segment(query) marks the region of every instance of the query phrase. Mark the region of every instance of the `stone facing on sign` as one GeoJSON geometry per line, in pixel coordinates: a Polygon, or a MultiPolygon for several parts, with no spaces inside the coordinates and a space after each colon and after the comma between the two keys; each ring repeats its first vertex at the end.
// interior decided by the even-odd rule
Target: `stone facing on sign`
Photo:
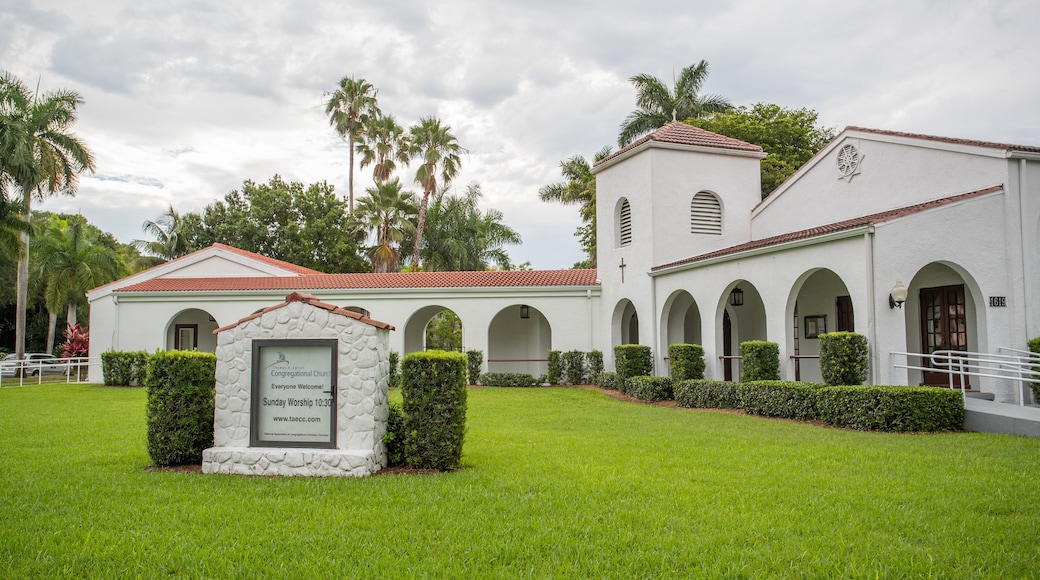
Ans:
{"type": "Polygon", "coordinates": [[[234,326],[218,330],[214,440],[216,446],[203,452],[203,473],[236,473],[266,475],[335,475],[360,476],[374,473],[386,465],[386,453],[382,438],[386,431],[388,412],[389,330],[337,312],[337,307],[312,300],[294,300],[244,320],[234,326]],[[338,340],[338,381],[336,445],[334,449],[309,449],[250,447],[250,376],[253,339],[291,339],[296,338],[334,338],[338,340]]]}

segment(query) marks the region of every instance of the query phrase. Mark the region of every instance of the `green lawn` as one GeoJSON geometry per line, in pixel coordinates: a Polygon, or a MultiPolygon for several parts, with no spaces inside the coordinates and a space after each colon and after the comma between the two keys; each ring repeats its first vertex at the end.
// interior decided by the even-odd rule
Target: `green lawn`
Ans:
{"type": "Polygon", "coordinates": [[[0,388],[0,577],[470,577],[616,577],[1023,578],[1040,576],[1040,440],[983,434],[899,435],[852,432],[744,416],[618,402],[593,391],[574,389],[471,389],[468,428],[461,472],[424,476],[379,476],[361,479],[265,478],[150,471],[145,445],[145,390],[68,385],[0,388]]]}

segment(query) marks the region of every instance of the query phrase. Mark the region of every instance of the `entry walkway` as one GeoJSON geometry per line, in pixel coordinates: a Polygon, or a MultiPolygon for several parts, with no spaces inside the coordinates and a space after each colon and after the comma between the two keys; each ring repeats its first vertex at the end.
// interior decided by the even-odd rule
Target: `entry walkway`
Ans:
{"type": "Polygon", "coordinates": [[[968,397],[965,401],[965,414],[964,429],[968,431],[1009,434],[1029,437],[1040,438],[1040,407],[1032,406],[1024,406],[1002,403],[968,397]]]}

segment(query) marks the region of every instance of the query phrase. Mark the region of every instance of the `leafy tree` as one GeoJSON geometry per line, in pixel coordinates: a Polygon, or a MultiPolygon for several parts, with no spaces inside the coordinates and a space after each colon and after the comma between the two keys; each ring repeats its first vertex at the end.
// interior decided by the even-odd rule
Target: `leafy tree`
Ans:
{"type": "Polygon", "coordinates": [[[373,180],[378,184],[388,181],[396,169],[398,163],[407,164],[410,160],[408,137],[392,115],[377,115],[370,120],[363,134],[363,140],[357,145],[357,150],[361,155],[360,167],[364,168],[373,163],[373,180]]]}
{"type": "Polygon", "coordinates": [[[444,310],[433,317],[428,324],[426,330],[426,350],[462,351],[462,324],[458,316],[452,310],[444,310]]]}
{"type": "Polygon", "coordinates": [[[628,115],[621,126],[618,141],[619,146],[625,146],[640,136],[664,126],[675,119],[683,120],[701,117],[713,113],[721,113],[733,107],[725,97],[717,95],[699,95],[700,90],[709,73],[709,64],[702,59],[700,62],[684,68],[674,82],[674,90],[670,90],[659,78],[646,74],[639,74],[629,79],[637,91],[637,109],[628,115]]]}
{"type": "Polygon", "coordinates": [[[137,265],[148,267],[154,266],[177,258],[187,254],[196,249],[189,247],[187,239],[184,235],[184,222],[179,213],[171,205],[156,221],[146,220],[141,228],[144,232],[156,238],[154,241],[144,240],[132,240],[131,245],[139,250],[142,250],[148,254],[137,261],[137,265]]]}
{"type": "MultiPolygon", "coordinates": [[[[70,131],[77,118],[77,108],[84,102],[77,92],[65,89],[59,89],[39,95],[10,73],[5,72],[0,75],[0,188],[6,201],[9,190],[15,188],[22,193],[23,221],[30,222],[31,202],[58,193],[71,194],[75,192],[79,172],[94,169],[93,155],[84,143],[70,131]]],[[[15,351],[19,358],[24,358],[26,312],[28,293],[28,253],[18,263],[17,278],[18,282],[17,295],[15,351]]],[[[28,233],[22,232],[23,245],[28,245],[28,233]]]]}
{"type": "MultiPolygon", "coordinates": [[[[567,205],[576,204],[580,206],[579,213],[584,224],[575,231],[575,236],[579,237],[582,248],[588,256],[588,267],[595,267],[596,261],[596,182],[589,163],[582,155],[576,155],[560,162],[561,173],[566,180],[541,187],[539,191],[540,200],[547,202],[558,202],[567,205]]],[[[594,163],[610,155],[611,149],[608,145],[594,154],[594,163]]]]}
{"type": "Polygon", "coordinates": [[[818,112],[807,108],[795,109],[783,108],[775,104],[757,103],[750,107],[742,106],[735,110],[688,121],[692,125],[720,134],[761,146],[767,154],[761,165],[761,190],[764,197],[774,190],[784,181],[824,147],[835,135],[834,129],[818,126],[818,112]]]}
{"type": "Polygon", "coordinates": [[[339,82],[338,88],[330,93],[326,106],[326,113],[329,117],[330,124],[347,143],[349,148],[349,177],[348,181],[349,203],[349,212],[354,210],[354,188],[353,183],[355,148],[361,142],[365,129],[371,118],[380,115],[376,98],[378,91],[364,79],[356,79],[352,76],[344,76],[339,82]]]}
{"type": "Polygon", "coordinates": [[[48,338],[48,353],[53,349],[55,324],[59,310],[67,309],[66,321],[69,326],[76,326],[78,305],[85,302],[85,295],[88,290],[114,280],[127,273],[126,266],[120,261],[118,253],[98,241],[95,231],[82,216],[74,216],[64,219],[51,215],[42,236],[32,242],[31,250],[33,267],[45,286],[44,294],[45,304],[50,315],[48,338]]]}
{"type": "Polygon", "coordinates": [[[358,245],[362,241],[348,223],[345,202],[335,195],[333,186],[323,182],[312,184],[306,187],[300,182],[286,182],[276,174],[265,184],[246,180],[240,190],[233,190],[217,201],[205,207],[201,214],[189,213],[183,217],[183,227],[188,247],[201,248],[217,242],[323,272],[368,272],[368,266],[358,254],[358,245]]]}
{"type": "Polygon", "coordinates": [[[397,271],[401,261],[400,249],[402,241],[414,232],[414,219],[418,211],[414,196],[411,192],[403,191],[398,179],[385,182],[377,182],[376,187],[366,189],[368,195],[359,199],[357,207],[351,215],[353,227],[375,237],[375,244],[364,251],[372,265],[373,272],[380,273],[397,271]]]}
{"type": "Polygon", "coordinates": [[[461,164],[460,154],[465,151],[458,143],[456,138],[451,132],[450,126],[442,124],[439,119],[431,117],[420,118],[420,122],[410,128],[410,152],[413,157],[420,159],[421,163],[414,180],[424,188],[419,211],[412,257],[412,269],[417,271],[420,264],[420,255],[426,223],[426,217],[430,198],[438,189],[438,175],[442,186],[447,186],[455,177],[461,164]]]}
{"type": "Polygon", "coordinates": [[[510,266],[509,256],[503,246],[521,243],[521,237],[516,231],[502,223],[503,213],[493,209],[481,212],[479,203],[483,196],[479,183],[474,182],[468,185],[464,195],[447,195],[447,188],[443,188],[435,195],[428,212],[427,234],[424,238],[421,254],[424,271],[476,271],[487,270],[493,265],[507,270],[510,266]]]}
{"type": "Polygon", "coordinates": [[[32,234],[32,227],[30,222],[25,221],[21,213],[21,200],[13,200],[0,206],[0,256],[15,262],[19,261],[25,252],[25,247],[21,234],[32,234]]]}

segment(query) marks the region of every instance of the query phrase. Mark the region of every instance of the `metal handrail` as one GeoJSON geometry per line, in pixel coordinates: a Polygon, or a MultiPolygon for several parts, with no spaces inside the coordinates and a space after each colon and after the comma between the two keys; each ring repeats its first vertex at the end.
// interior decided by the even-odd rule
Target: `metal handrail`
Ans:
{"type": "Polygon", "coordinates": [[[1030,352],[1028,357],[1021,354],[999,354],[999,351],[1026,352],[1001,346],[996,354],[964,351],[939,350],[929,354],[902,352],[891,352],[892,357],[899,355],[907,358],[907,364],[903,365],[898,364],[893,360],[893,368],[943,373],[949,377],[949,385],[951,389],[957,388],[956,377],[963,396],[966,391],[966,378],[972,376],[1010,380],[1014,380],[1020,383],[1019,394],[1019,405],[1025,405],[1027,384],[1040,384],[1040,357],[1030,352]],[[929,361],[931,366],[919,366],[910,364],[911,357],[929,361]]]}

